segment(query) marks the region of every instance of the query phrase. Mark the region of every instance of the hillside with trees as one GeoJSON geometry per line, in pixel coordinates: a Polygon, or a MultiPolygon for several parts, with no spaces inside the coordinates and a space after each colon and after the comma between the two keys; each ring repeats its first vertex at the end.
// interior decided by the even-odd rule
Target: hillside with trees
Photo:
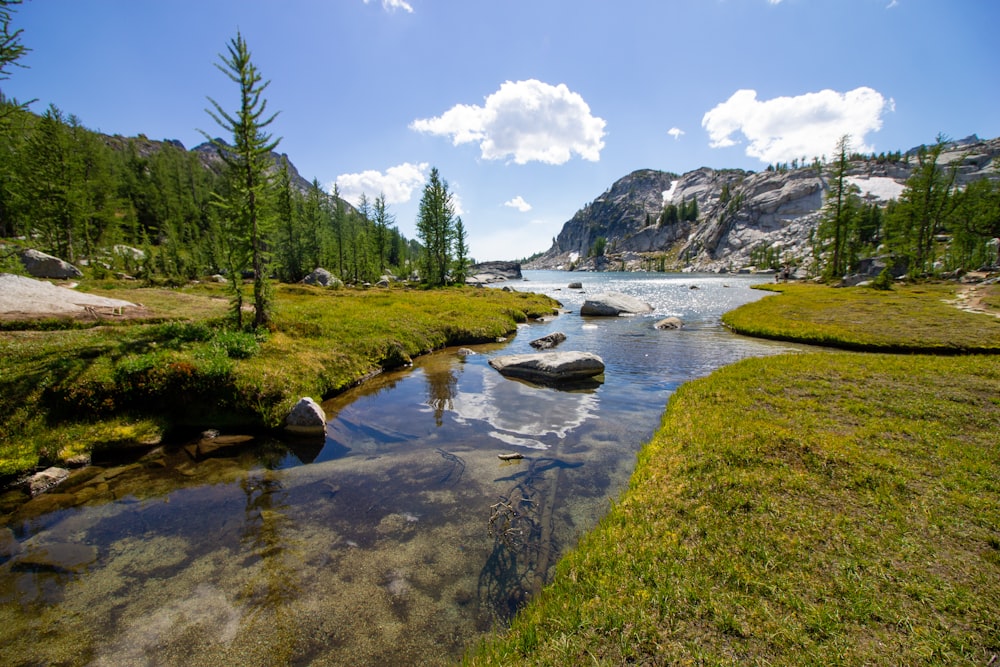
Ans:
{"type": "Polygon", "coordinates": [[[996,239],[1000,236],[1000,139],[982,140],[974,135],[955,142],[939,136],[935,142],[904,152],[862,154],[851,151],[850,136],[840,139],[832,159],[819,158],[769,166],[764,172],[703,168],[680,175],[646,168],[625,176],[568,220],[548,251],[532,258],[525,268],[725,272],[775,270],[790,266],[801,277],[821,276],[832,280],[874,267],[891,267],[895,277],[954,275],[998,264],[996,239]]]}

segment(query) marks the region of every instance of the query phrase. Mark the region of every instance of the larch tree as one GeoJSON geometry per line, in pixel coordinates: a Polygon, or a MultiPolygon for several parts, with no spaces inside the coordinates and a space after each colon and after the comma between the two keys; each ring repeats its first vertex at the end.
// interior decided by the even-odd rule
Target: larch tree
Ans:
{"type": "Polygon", "coordinates": [[[238,32],[228,45],[228,56],[221,55],[216,67],[239,87],[240,107],[231,114],[212,98],[208,98],[213,108],[206,111],[220,127],[232,134],[232,146],[201,132],[214,146],[227,168],[229,179],[229,193],[220,200],[227,223],[231,274],[233,289],[233,314],[237,326],[242,326],[243,295],[240,276],[249,263],[253,273],[254,317],[253,324],[255,328],[268,324],[271,306],[270,288],[265,271],[265,200],[270,184],[269,170],[273,161],[271,154],[280,141],[265,131],[277,115],[265,116],[267,102],[262,96],[270,82],[263,80],[253,62],[246,42],[238,32]]]}
{"type": "Polygon", "coordinates": [[[424,275],[423,280],[432,287],[446,284],[451,261],[452,240],[454,233],[454,209],[451,194],[448,190],[448,183],[442,180],[436,167],[431,169],[428,182],[425,186],[419,207],[417,223],[417,233],[424,247],[423,264],[424,275]]]}
{"type": "Polygon", "coordinates": [[[456,218],[454,229],[454,253],[455,257],[453,267],[453,273],[454,279],[459,285],[464,285],[467,277],[470,263],[469,254],[469,249],[465,227],[460,216],[456,218]]]}
{"type": "Polygon", "coordinates": [[[373,221],[375,228],[375,243],[377,255],[378,269],[380,273],[385,271],[387,267],[387,258],[389,242],[389,230],[396,218],[388,211],[385,194],[381,192],[374,202],[373,211],[373,221]]]}
{"type": "Polygon", "coordinates": [[[847,178],[849,170],[850,135],[843,135],[836,144],[836,157],[830,179],[826,202],[818,233],[823,240],[823,248],[827,253],[829,258],[825,266],[824,275],[828,278],[835,278],[843,276],[847,270],[848,242],[854,216],[858,208],[858,198],[854,191],[854,187],[847,178]]]}

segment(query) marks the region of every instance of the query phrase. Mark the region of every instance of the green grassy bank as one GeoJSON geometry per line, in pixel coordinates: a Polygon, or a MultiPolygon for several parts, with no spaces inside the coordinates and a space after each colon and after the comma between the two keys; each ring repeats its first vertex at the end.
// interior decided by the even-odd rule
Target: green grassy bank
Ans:
{"type": "Polygon", "coordinates": [[[232,331],[222,326],[227,307],[226,293],[219,286],[203,285],[174,290],[130,289],[107,283],[94,293],[142,304],[148,309],[149,319],[81,327],[79,323],[53,321],[20,325],[8,323],[0,334],[0,475],[13,474],[101,447],[121,447],[158,440],[167,429],[181,425],[275,427],[300,396],[324,397],[335,394],[377,371],[407,363],[413,356],[446,346],[491,341],[514,330],[518,322],[553,313],[554,300],[528,293],[476,289],[414,290],[410,289],[330,290],[301,286],[277,286],[273,327],[261,334],[232,331]]]}
{"type": "MultiPolygon", "coordinates": [[[[476,665],[620,665],[988,665],[1000,654],[1000,383],[1000,355],[904,355],[815,352],[744,361],[682,386],[670,399],[660,429],[642,451],[630,486],[612,505],[608,514],[560,563],[552,583],[517,616],[510,630],[474,650],[466,662],[476,665]]],[[[826,344],[870,345],[876,331],[883,332],[877,344],[893,349],[930,344],[905,327],[882,327],[888,311],[898,321],[940,318],[963,324],[941,330],[997,327],[990,315],[969,315],[939,303],[945,288],[895,290],[876,308],[858,308],[859,292],[802,286],[733,312],[726,321],[767,322],[767,327],[826,344]],[[838,310],[854,314],[850,324],[828,314],[838,310]],[[838,319],[840,337],[826,325],[838,319]]],[[[971,344],[943,336],[932,342],[946,351],[971,344]]]]}
{"type": "MultiPolygon", "coordinates": [[[[779,292],[780,296],[763,299],[725,314],[722,321],[734,331],[751,336],[864,351],[938,353],[1000,353],[1000,319],[959,310],[954,306],[960,286],[953,283],[921,284],[881,291],[868,288],[835,288],[823,285],[798,284],[762,285],[762,289],[779,292]]],[[[983,309],[1000,315],[1000,286],[994,285],[982,290],[983,309]]]]}

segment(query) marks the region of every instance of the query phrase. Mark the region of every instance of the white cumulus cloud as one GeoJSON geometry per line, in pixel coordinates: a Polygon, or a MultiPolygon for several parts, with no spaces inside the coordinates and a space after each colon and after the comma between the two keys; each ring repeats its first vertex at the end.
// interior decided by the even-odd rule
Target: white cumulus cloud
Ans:
{"type": "Polygon", "coordinates": [[[380,194],[384,193],[388,204],[406,203],[410,200],[414,191],[423,186],[429,167],[428,163],[411,164],[411,162],[388,168],[385,172],[370,170],[352,174],[342,174],[336,177],[335,183],[342,198],[353,203],[364,193],[372,200],[380,194]]]}
{"type": "Polygon", "coordinates": [[[504,203],[505,207],[513,208],[523,213],[530,211],[533,207],[524,200],[522,196],[519,195],[504,203]]]}
{"type": "MultiPolygon", "coordinates": [[[[413,13],[413,9],[411,5],[404,0],[381,0],[382,7],[387,11],[394,11],[398,9],[402,9],[408,13],[413,13]]],[[[363,0],[364,4],[369,4],[371,0],[363,0]]]]}
{"type": "Polygon", "coordinates": [[[603,138],[606,121],[591,114],[590,108],[581,96],[562,84],[554,86],[534,79],[514,82],[508,81],[486,98],[482,106],[458,104],[437,117],[414,120],[409,127],[420,132],[442,136],[450,136],[454,145],[478,142],[482,158],[490,160],[511,159],[519,165],[534,161],[552,164],[564,164],[575,154],[588,161],[598,161],[604,145],[603,138]]]}
{"type": "Polygon", "coordinates": [[[881,129],[883,113],[894,110],[894,103],[870,87],[860,87],[844,93],[827,89],[794,97],[779,97],[769,100],[758,100],[756,91],[747,89],[738,90],[727,100],[704,114],[701,125],[709,134],[711,147],[729,147],[741,142],[736,135],[741,134],[747,141],[746,154],[767,163],[789,161],[798,158],[811,158],[831,154],[838,139],[848,133],[855,151],[868,152],[874,150],[865,142],[865,134],[881,129]]]}
{"type": "Polygon", "coordinates": [[[671,127],[666,133],[671,136],[676,140],[681,136],[685,134],[684,131],[676,127],[671,127]]]}

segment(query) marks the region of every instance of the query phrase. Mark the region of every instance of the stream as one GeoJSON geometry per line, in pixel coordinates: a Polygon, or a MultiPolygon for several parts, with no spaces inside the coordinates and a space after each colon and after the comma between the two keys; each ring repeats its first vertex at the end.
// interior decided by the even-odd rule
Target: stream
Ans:
{"type": "Polygon", "coordinates": [[[134,460],[95,461],[61,485],[0,517],[0,665],[449,665],[492,629],[504,627],[519,608],[546,583],[559,557],[596,523],[629,482],[639,448],[654,433],[671,392],[682,383],[740,359],[797,349],[791,345],[738,337],[720,326],[721,313],[765,295],[749,286],[768,277],[702,275],[526,271],[525,281],[505,283],[516,290],[544,292],[558,299],[569,313],[521,326],[510,341],[470,347],[472,355],[450,348],[417,359],[411,368],[383,374],[323,404],[328,420],[326,439],[312,442],[228,434],[160,447],[134,460]],[[607,365],[602,383],[566,391],[503,378],[487,364],[491,356],[534,351],[528,342],[557,330],[568,337],[557,349],[596,352],[607,365]],[[614,290],[639,297],[655,306],[654,314],[619,318],[581,318],[577,312],[587,294],[614,290]],[[657,332],[652,323],[668,315],[682,318],[684,329],[657,332]],[[583,290],[568,289],[570,281],[582,281],[583,290]]]}

